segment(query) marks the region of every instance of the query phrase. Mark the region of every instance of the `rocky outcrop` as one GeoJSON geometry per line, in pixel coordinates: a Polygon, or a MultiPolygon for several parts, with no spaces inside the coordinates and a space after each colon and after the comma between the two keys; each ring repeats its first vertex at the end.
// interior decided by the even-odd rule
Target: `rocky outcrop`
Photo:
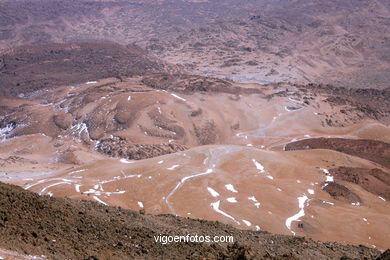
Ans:
{"type": "Polygon", "coordinates": [[[363,168],[343,167],[338,167],[330,170],[331,174],[334,175],[335,179],[349,182],[360,186],[366,190],[383,198],[390,202],[390,173],[387,173],[379,169],[367,169],[363,168]]]}
{"type": "Polygon", "coordinates": [[[354,139],[334,138],[311,138],[302,140],[292,142],[286,145],[285,150],[294,150],[317,149],[328,149],[333,150],[355,156],[363,158],[377,163],[382,165],[390,169],[390,144],[381,141],[373,140],[354,139]]]}
{"type": "Polygon", "coordinates": [[[183,151],[189,148],[185,146],[180,144],[175,143],[161,144],[133,144],[122,138],[118,137],[114,137],[112,138],[103,140],[97,144],[97,150],[104,154],[114,157],[127,158],[127,159],[138,160],[150,158],[155,157],[166,154],[174,153],[179,151],[183,151]]]}

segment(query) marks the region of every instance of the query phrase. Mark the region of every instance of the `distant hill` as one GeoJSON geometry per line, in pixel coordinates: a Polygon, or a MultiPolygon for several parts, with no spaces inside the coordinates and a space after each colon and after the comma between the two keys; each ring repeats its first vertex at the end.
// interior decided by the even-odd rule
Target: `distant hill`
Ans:
{"type": "Polygon", "coordinates": [[[189,71],[233,79],[237,81],[251,81],[261,83],[284,81],[299,83],[315,82],[332,83],[341,86],[360,88],[387,88],[390,77],[390,3],[385,0],[348,0],[326,1],[314,0],[292,1],[248,1],[238,0],[190,1],[175,0],[165,1],[58,1],[41,0],[37,1],[0,1],[0,48],[8,48],[23,45],[38,45],[52,43],[65,43],[85,41],[111,41],[123,44],[135,43],[143,48],[167,61],[184,66],[189,71]]]}

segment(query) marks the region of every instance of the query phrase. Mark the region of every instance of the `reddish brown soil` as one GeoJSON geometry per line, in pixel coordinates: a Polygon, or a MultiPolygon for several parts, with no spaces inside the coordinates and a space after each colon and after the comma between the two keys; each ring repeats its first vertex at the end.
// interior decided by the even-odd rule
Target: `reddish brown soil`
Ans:
{"type": "Polygon", "coordinates": [[[372,193],[380,196],[384,198],[388,201],[390,200],[390,173],[387,173],[379,169],[352,168],[352,167],[340,167],[335,169],[331,169],[330,172],[335,176],[336,180],[340,180],[350,182],[358,185],[362,187],[366,190],[372,193]]]}
{"type": "Polygon", "coordinates": [[[290,143],[286,145],[285,149],[288,150],[319,149],[329,149],[370,160],[390,169],[390,144],[381,141],[371,140],[357,140],[338,138],[310,138],[308,139],[302,140],[290,143]]]}
{"type": "Polygon", "coordinates": [[[334,259],[375,259],[381,255],[378,250],[361,246],[346,246],[335,243],[323,243],[304,238],[269,234],[270,233],[238,230],[218,222],[213,222],[175,217],[171,215],[142,215],[133,211],[118,208],[103,206],[93,202],[79,201],[41,196],[14,186],[0,183],[0,247],[26,254],[45,255],[51,259],[152,259],[169,257],[169,259],[309,259],[313,258],[334,259]],[[190,234],[225,235],[234,235],[235,244],[180,243],[164,245],[154,242],[153,236],[161,234],[168,235],[190,234]]]}

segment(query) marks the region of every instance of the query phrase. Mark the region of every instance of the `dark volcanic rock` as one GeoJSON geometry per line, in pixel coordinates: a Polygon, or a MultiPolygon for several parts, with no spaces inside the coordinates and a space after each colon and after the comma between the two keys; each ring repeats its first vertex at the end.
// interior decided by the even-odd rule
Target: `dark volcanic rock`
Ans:
{"type": "Polygon", "coordinates": [[[308,139],[302,140],[287,144],[285,149],[288,150],[322,149],[328,149],[333,150],[355,156],[363,158],[377,163],[382,165],[390,169],[390,144],[381,141],[371,140],[364,140],[360,139],[358,140],[338,138],[312,138],[308,139]]]}
{"type": "Polygon", "coordinates": [[[368,117],[374,119],[378,119],[385,118],[390,116],[390,88],[386,88],[381,90],[375,89],[366,88],[353,89],[342,87],[337,87],[333,85],[327,84],[314,84],[310,83],[305,86],[300,86],[301,89],[308,89],[318,94],[323,94],[328,95],[327,102],[333,105],[338,106],[348,105],[351,107],[364,114],[368,117]]]}
{"type": "Polygon", "coordinates": [[[390,173],[387,173],[379,169],[351,168],[353,167],[338,167],[340,168],[331,169],[330,171],[332,175],[334,175],[335,179],[350,182],[358,185],[362,187],[366,190],[372,193],[380,196],[384,198],[389,201],[390,199],[390,173]]]}
{"type": "Polygon", "coordinates": [[[65,85],[70,85],[103,78],[113,77],[143,75],[149,73],[155,73],[168,70],[168,66],[148,57],[144,51],[138,47],[134,46],[123,46],[111,43],[82,43],[78,44],[55,44],[40,46],[29,46],[19,47],[10,51],[3,55],[2,60],[3,65],[0,69],[1,80],[0,83],[0,95],[14,95],[22,94],[26,97],[29,92],[65,85]]]}
{"type": "Polygon", "coordinates": [[[333,182],[328,182],[323,185],[323,190],[324,190],[330,194],[333,198],[350,203],[361,203],[361,199],[358,195],[351,191],[346,187],[337,183],[333,182]]]}
{"type": "Polygon", "coordinates": [[[185,146],[180,144],[175,143],[163,144],[134,144],[130,143],[126,140],[118,137],[107,139],[100,141],[97,147],[98,151],[110,156],[115,157],[128,158],[126,159],[138,160],[150,158],[155,157],[166,154],[174,153],[179,151],[183,151],[189,149],[185,146]]]}

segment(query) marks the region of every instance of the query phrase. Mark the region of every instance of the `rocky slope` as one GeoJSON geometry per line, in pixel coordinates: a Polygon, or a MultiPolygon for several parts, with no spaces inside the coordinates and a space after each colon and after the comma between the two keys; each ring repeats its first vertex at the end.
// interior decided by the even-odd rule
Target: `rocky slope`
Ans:
{"type": "Polygon", "coordinates": [[[136,46],[123,46],[111,43],[82,43],[80,44],[56,44],[40,46],[26,46],[12,49],[4,52],[0,58],[2,66],[0,66],[0,74],[2,79],[0,85],[0,95],[5,96],[13,95],[23,97],[29,95],[33,95],[40,91],[64,85],[70,85],[104,78],[113,77],[117,78],[141,75],[165,71],[175,70],[174,66],[170,66],[156,59],[151,58],[145,51],[136,46]]]}
{"type": "Polygon", "coordinates": [[[11,185],[0,183],[0,247],[10,250],[31,255],[42,255],[51,259],[130,259],[163,259],[167,257],[171,259],[306,259],[314,258],[319,259],[385,259],[385,252],[382,258],[380,251],[362,246],[346,246],[335,243],[323,243],[304,238],[287,236],[275,235],[265,232],[257,232],[234,229],[230,226],[217,222],[175,217],[171,215],[145,215],[136,212],[115,207],[108,207],[93,202],[79,201],[41,196],[11,185]],[[214,244],[196,243],[161,244],[154,241],[154,237],[160,234],[167,235],[182,235],[193,234],[215,236],[229,235],[234,237],[235,243],[218,243],[214,244]]]}

